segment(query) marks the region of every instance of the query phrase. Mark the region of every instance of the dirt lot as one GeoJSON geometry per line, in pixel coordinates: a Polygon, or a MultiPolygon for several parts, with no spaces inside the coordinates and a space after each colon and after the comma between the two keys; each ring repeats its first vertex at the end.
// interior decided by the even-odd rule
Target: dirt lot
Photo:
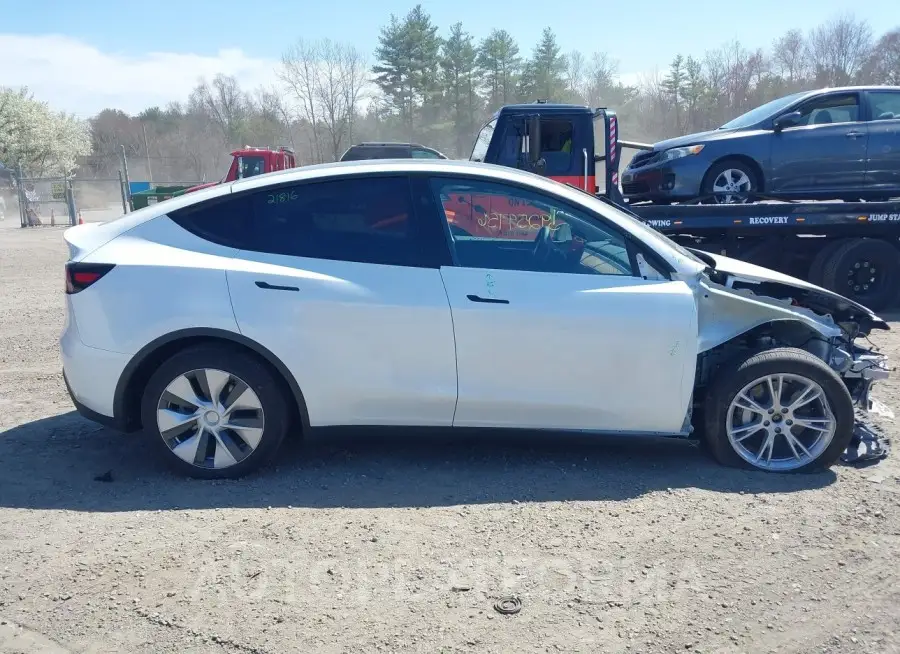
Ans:
{"type": "MultiPolygon", "coordinates": [[[[207,483],[177,478],[155,461],[143,437],[116,435],[74,415],[63,387],[56,343],[63,317],[62,269],[66,254],[59,229],[18,230],[7,220],[0,231],[0,652],[554,652],[900,652],[900,455],[867,469],[839,467],[828,473],[798,476],[764,475],[719,468],[688,443],[560,437],[470,437],[463,441],[436,436],[332,434],[288,446],[278,467],[239,482],[207,483]],[[492,608],[498,596],[516,594],[523,604],[519,615],[503,616],[492,608]]],[[[900,412],[900,374],[877,395],[900,412]]],[[[900,332],[876,337],[879,345],[900,361],[900,332]]]]}

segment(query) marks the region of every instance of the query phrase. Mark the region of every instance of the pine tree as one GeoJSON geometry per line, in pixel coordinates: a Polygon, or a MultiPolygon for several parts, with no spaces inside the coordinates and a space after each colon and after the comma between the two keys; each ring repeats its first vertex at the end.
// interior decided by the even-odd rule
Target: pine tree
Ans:
{"type": "Polygon", "coordinates": [[[541,39],[534,51],[532,57],[526,64],[520,85],[520,95],[523,100],[533,100],[537,99],[558,100],[563,99],[566,89],[566,74],[567,62],[557,42],[554,32],[548,27],[543,30],[541,39]]]}
{"type": "Polygon", "coordinates": [[[519,48],[512,36],[507,31],[494,29],[487,38],[483,40],[478,49],[477,64],[486,89],[486,100],[489,110],[495,110],[500,106],[511,102],[515,99],[516,87],[521,70],[522,63],[519,54],[519,48]]]}
{"type": "Polygon", "coordinates": [[[407,139],[414,138],[418,117],[425,124],[436,122],[439,117],[441,90],[439,82],[439,56],[441,40],[437,35],[438,27],[432,24],[430,16],[423,10],[421,5],[416,5],[402,22],[392,15],[390,24],[382,29],[375,55],[378,62],[373,68],[376,83],[385,95],[392,107],[399,113],[407,139]]]}
{"type": "Polygon", "coordinates": [[[463,30],[461,22],[451,26],[450,37],[444,42],[441,61],[443,84],[451,112],[454,147],[457,154],[463,154],[471,144],[475,123],[476,99],[476,84],[474,79],[476,64],[476,52],[471,35],[463,30]]]}

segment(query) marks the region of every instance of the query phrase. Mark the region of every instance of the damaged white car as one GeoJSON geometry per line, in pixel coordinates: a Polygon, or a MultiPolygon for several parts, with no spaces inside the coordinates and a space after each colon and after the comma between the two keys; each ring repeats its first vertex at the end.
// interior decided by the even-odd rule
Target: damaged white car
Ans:
{"type": "Polygon", "coordinates": [[[264,175],[169,200],[104,224],[77,226],[65,233],[71,256],[66,268],[68,319],[61,341],[66,383],[76,407],[89,418],[125,431],[143,429],[165,459],[189,475],[210,478],[239,476],[274,456],[286,434],[339,425],[541,429],[701,438],[718,462],[770,471],[813,470],[834,464],[854,436],[854,404],[866,409],[872,383],[888,375],[886,358],[861,344],[870,331],[889,327],[866,308],[822,288],[747,264],[685,249],[631,217],[577,190],[516,170],[465,162],[408,160],[363,162],[309,167],[264,175]]]}

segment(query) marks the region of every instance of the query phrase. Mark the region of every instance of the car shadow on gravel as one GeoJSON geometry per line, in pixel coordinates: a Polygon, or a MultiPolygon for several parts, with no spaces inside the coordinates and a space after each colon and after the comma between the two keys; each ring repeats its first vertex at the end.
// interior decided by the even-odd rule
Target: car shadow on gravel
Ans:
{"type": "Polygon", "coordinates": [[[577,500],[623,500],[666,489],[696,488],[725,493],[786,493],[824,487],[836,481],[834,471],[796,475],[778,475],[724,468],[709,460],[699,448],[689,442],[666,439],[587,436],[544,432],[531,433],[467,430],[463,432],[371,429],[320,430],[304,442],[288,439],[276,464],[241,480],[207,482],[188,479],[168,471],[144,434],[122,434],[99,427],[72,412],[22,425],[0,433],[0,459],[4,468],[0,481],[0,507],[99,511],[166,510],[238,507],[422,507],[464,504],[577,500]]]}

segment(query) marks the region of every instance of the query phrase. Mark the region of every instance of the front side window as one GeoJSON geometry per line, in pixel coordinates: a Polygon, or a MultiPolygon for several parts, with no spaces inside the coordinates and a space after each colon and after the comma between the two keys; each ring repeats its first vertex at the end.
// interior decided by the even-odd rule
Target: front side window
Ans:
{"type": "Polygon", "coordinates": [[[799,126],[855,122],[859,120],[859,100],[857,94],[832,95],[815,99],[803,104],[799,109],[802,118],[795,124],[799,126]]]}
{"type": "Polygon", "coordinates": [[[625,239],[616,229],[552,197],[517,187],[489,181],[437,178],[432,180],[432,189],[448,225],[458,265],[466,267],[580,274],[622,275],[631,276],[634,272],[625,239]]]}
{"type": "Polygon", "coordinates": [[[875,121],[900,119],[900,92],[892,92],[870,91],[868,95],[871,119],[875,121]]]}
{"type": "Polygon", "coordinates": [[[497,122],[496,118],[485,125],[478,134],[473,150],[470,156],[470,160],[480,162],[484,162],[497,122]]]}

